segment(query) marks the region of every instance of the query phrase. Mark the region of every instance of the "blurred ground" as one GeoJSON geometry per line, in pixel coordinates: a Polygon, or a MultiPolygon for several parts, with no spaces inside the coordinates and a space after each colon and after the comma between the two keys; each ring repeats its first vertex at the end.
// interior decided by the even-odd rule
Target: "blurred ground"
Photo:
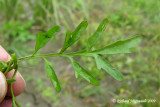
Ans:
{"type": "Polygon", "coordinates": [[[65,37],[65,33],[70,30],[72,31],[82,20],[87,20],[89,24],[87,30],[81,36],[81,40],[69,49],[68,52],[81,50],[87,46],[86,39],[93,34],[101,20],[107,17],[109,20],[109,24],[100,41],[94,48],[104,47],[104,46],[121,39],[126,39],[136,35],[141,35],[143,38],[142,43],[136,48],[136,52],[129,54],[122,54],[105,56],[108,61],[120,71],[121,71],[124,76],[124,80],[120,82],[115,80],[104,71],[100,71],[95,68],[95,63],[92,58],[84,57],[76,57],[76,60],[82,63],[84,67],[88,69],[101,83],[100,86],[93,86],[89,84],[81,78],[77,80],[75,78],[73,69],[69,61],[64,58],[49,58],[50,61],[53,62],[54,68],[62,86],[62,91],[59,93],[56,92],[47,78],[45,73],[42,60],[30,60],[21,63],[21,66],[19,70],[22,74],[27,82],[27,86],[25,91],[22,95],[18,97],[18,100],[23,107],[97,107],[156,107],[160,106],[160,77],[159,73],[160,69],[159,63],[160,57],[160,4],[160,0],[125,0],[121,1],[113,0],[66,0],[43,0],[38,2],[35,0],[19,1],[21,0],[0,0],[0,44],[10,53],[15,52],[19,58],[33,53],[37,31],[45,31],[55,25],[60,25],[61,31],[38,53],[53,53],[59,51],[63,44],[65,37]],[[113,99],[131,99],[142,100],[146,99],[157,100],[153,103],[125,103],[113,102],[113,99]]]}

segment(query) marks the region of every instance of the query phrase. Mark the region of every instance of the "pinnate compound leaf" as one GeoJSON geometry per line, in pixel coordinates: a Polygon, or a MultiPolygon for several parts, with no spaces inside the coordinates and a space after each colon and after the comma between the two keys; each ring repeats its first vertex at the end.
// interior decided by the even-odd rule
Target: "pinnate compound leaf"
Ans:
{"type": "Polygon", "coordinates": [[[61,53],[63,53],[66,49],[72,45],[80,38],[80,34],[85,30],[88,24],[87,21],[82,21],[73,32],[69,32],[66,34],[66,38],[63,46],[60,52],[61,53]]]}
{"type": "Polygon", "coordinates": [[[121,81],[122,79],[123,81],[123,75],[117,70],[109,63],[102,57],[98,55],[94,55],[96,62],[98,70],[99,69],[103,69],[108,73],[114,78],[117,80],[121,81]]]}
{"type": "Polygon", "coordinates": [[[45,59],[44,58],[45,62],[45,68],[47,75],[47,76],[51,81],[52,84],[55,88],[57,92],[60,92],[61,90],[61,88],[58,80],[54,70],[49,62],[45,59]]]}
{"type": "Polygon", "coordinates": [[[74,69],[76,73],[76,75],[80,75],[81,76],[85,79],[90,83],[94,85],[99,85],[100,84],[99,81],[90,74],[77,62],[72,58],[70,58],[71,61],[74,69]]]}
{"type": "Polygon", "coordinates": [[[44,47],[51,38],[60,30],[60,27],[59,26],[55,26],[53,27],[46,32],[47,33],[38,32],[37,37],[37,38],[34,54],[33,52],[33,56],[40,48],[44,47]]]}
{"type": "Polygon", "coordinates": [[[100,24],[97,29],[95,33],[94,31],[94,33],[88,40],[88,49],[92,48],[97,42],[100,38],[105,30],[108,23],[108,19],[106,17],[100,24]]]}
{"type": "Polygon", "coordinates": [[[108,45],[105,47],[104,48],[93,51],[92,52],[92,53],[99,54],[111,54],[126,53],[130,53],[133,48],[141,42],[141,36],[135,36],[135,37],[122,41],[118,41],[112,44],[108,45]]]}

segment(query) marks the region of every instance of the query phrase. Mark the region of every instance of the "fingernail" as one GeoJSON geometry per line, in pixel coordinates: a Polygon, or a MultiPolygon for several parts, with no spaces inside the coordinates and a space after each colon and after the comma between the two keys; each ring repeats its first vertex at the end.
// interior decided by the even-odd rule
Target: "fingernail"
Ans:
{"type": "MultiPolygon", "coordinates": [[[[26,84],[23,78],[19,72],[18,71],[15,77],[16,81],[14,82],[12,86],[14,87],[12,87],[13,89],[14,95],[17,96],[23,92],[26,86],[26,84]]],[[[6,77],[9,78],[11,78],[13,75],[14,71],[9,71],[11,72],[7,73],[6,77]]],[[[7,95],[10,96],[11,96],[11,92],[12,91],[7,91],[7,95]]],[[[8,86],[8,90],[11,90],[9,89],[11,88],[9,84],[8,86]]]]}
{"type": "Polygon", "coordinates": [[[18,76],[24,81],[24,89],[26,87],[26,83],[24,79],[20,73],[18,72],[17,71],[18,76]]]}
{"type": "Polygon", "coordinates": [[[4,50],[2,46],[0,46],[0,61],[8,61],[10,58],[9,54],[4,50]]]}
{"type": "Polygon", "coordinates": [[[6,79],[3,73],[0,71],[0,102],[3,100],[7,92],[7,84],[6,79]]]}

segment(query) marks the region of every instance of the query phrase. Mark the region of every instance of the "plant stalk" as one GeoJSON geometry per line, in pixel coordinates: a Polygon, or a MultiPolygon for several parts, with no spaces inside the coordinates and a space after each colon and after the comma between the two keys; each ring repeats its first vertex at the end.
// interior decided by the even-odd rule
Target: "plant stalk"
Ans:
{"type": "Polygon", "coordinates": [[[66,57],[79,56],[93,56],[93,53],[87,52],[82,53],[78,52],[73,52],[75,53],[54,53],[48,54],[36,55],[32,55],[20,58],[18,58],[18,62],[20,62],[24,60],[27,60],[33,58],[38,58],[51,57],[66,57]]]}

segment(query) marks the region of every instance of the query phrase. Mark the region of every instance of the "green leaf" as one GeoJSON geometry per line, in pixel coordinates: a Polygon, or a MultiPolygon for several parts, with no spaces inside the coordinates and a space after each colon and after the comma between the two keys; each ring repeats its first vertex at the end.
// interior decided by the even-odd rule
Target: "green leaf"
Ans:
{"type": "Polygon", "coordinates": [[[60,29],[60,27],[59,26],[55,26],[53,27],[46,32],[45,35],[46,37],[50,38],[54,36],[56,32],[57,33],[60,29]]]}
{"type": "Polygon", "coordinates": [[[37,38],[34,54],[33,52],[33,56],[40,48],[44,47],[47,43],[55,34],[56,33],[60,30],[60,27],[59,26],[55,26],[53,27],[46,32],[47,33],[38,32],[37,37],[37,38]]]}
{"type": "Polygon", "coordinates": [[[77,76],[77,74],[81,76],[89,82],[94,85],[99,85],[99,81],[90,74],[77,62],[72,58],[70,58],[71,61],[74,69],[76,73],[77,76]]]}
{"type": "Polygon", "coordinates": [[[135,37],[122,41],[118,41],[103,48],[98,50],[92,51],[92,53],[99,54],[110,54],[125,53],[130,53],[134,47],[140,43],[141,41],[141,36],[135,36],[135,37]]]}
{"type": "Polygon", "coordinates": [[[70,40],[71,34],[73,32],[70,31],[69,30],[66,34],[65,43],[68,42],[69,38],[70,40]]]}
{"type": "Polygon", "coordinates": [[[75,71],[75,77],[78,78],[79,76],[79,75],[78,71],[75,71]]]}
{"type": "Polygon", "coordinates": [[[17,61],[17,57],[15,53],[11,55],[12,58],[14,62],[14,64],[18,64],[17,61]]]}
{"type": "Polygon", "coordinates": [[[10,84],[16,81],[13,77],[12,79],[6,79],[7,83],[10,84]]]}
{"type": "Polygon", "coordinates": [[[11,55],[11,59],[13,59],[13,63],[14,65],[13,66],[15,70],[13,76],[13,78],[15,78],[18,68],[18,64],[16,54],[15,53],[11,55]]]}
{"type": "Polygon", "coordinates": [[[58,80],[54,70],[49,62],[45,59],[44,58],[45,62],[45,68],[47,75],[48,78],[50,78],[51,82],[55,88],[57,92],[60,92],[61,90],[61,88],[58,80]]]}
{"type": "Polygon", "coordinates": [[[5,72],[5,71],[7,68],[7,62],[2,61],[1,63],[0,61],[0,70],[1,72],[5,72]]]}
{"type": "Polygon", "coordinates": [[[98,70],[99,69],[103,69],[108,73],[114,78],[117,80],[121,81],[122,79],[123,81],[123,75],[117,70],[109,63],[102,57],[98,55],[94,55],[96,62],[98,70]]]}
{"type": "Polygon", "coordinates": [[[100,24],[97,29],[95,33],[88,39],[88,49],[92,48],[100,38],[105,30],[108,23],[108,19],[106,17],[100,24]]]}
{"type": "Polygon", "coordinates": [[[61,53],[63,53],[66,49],[72,45],[80,38],[80,34],[85,30],[88,24],[87,21],[82,21],[72,33],[70,32],[69,31],[66,35],[66,38],[63,46],[60,52],[61,53]]]}

